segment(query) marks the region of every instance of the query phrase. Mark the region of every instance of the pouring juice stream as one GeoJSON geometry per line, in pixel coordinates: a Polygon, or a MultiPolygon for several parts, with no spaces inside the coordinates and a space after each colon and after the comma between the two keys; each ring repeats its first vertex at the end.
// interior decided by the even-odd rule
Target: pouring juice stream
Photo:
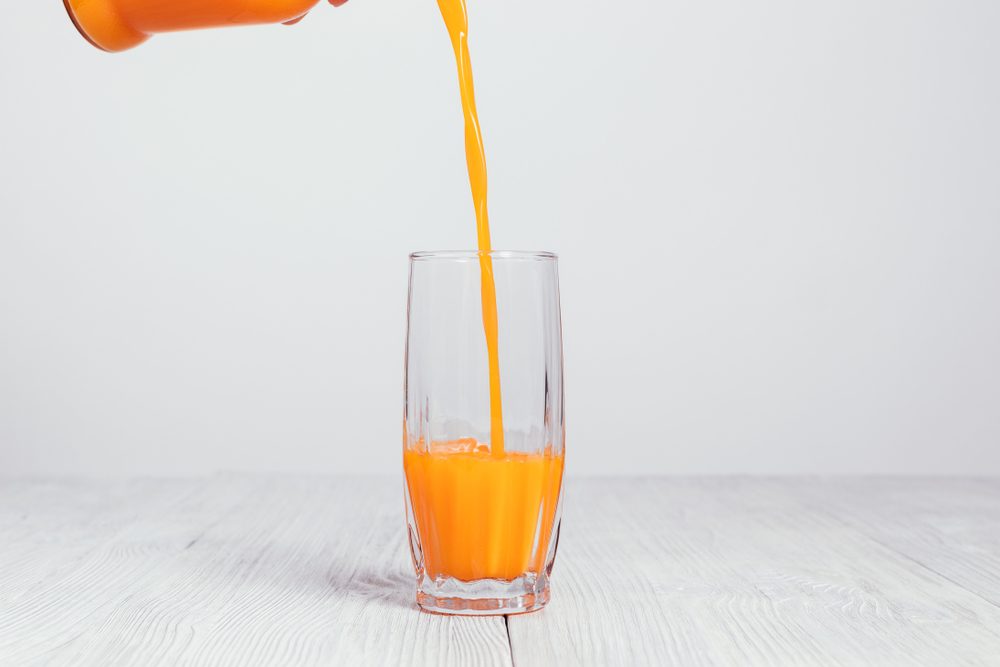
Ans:
{"type": "Polygon", "coordinates": [[[432,579],[451,578],[468,581],[490,578],[512,580],[532,572],[535,577],[545,567],[560,493],[564,455],[547,447],[542,452],[505,452],[499,365],[497,304],[487,207],[487,176],[484,147],[477,114],[468,41],[468,20],[465,0],[437,0],[448,32],[456,60],[464,119],[466,160],[476,217],[481,281],[482,317],[488,356],[490,414],[490,443],[488,448],[471,437],[448,442],[409,443],[404,451],[404,467],[411,504],[420,537],[423,568],[432,579]]]}
{"type": "MultiPolygon", "coordinates": [[[[513,579],[541,574],[550,550],[561,485],[564,455],[548,446],[543,451],[515,452],[505,450],[500,378],[497,305],[487,206],[487,176],[483,143],[476,108],[468,40],[468,21],[465,0],[437,0],[455,54],[464,118],[466,159],[477,224],[483,329],[487,346],[490,414],[490,445],[468,438],[453,441],[406,443],[404,465],[410,499],[422,546],[424,571],[434,580],[440,577],[467,580],[487,578],[513,579]]],[[[120,51],[136,46],[156,33],[216,26],[276,22],[295,23],[319,0],[201,0],[176,3],[145,0],[63,0],[75,25],[92,44],[108,51],[120,51]]],[[[345,0],[329,0],[336,6],[345,0]]]]}
{"type": "Polygon", "coordinates": [[[477,224],[477,239],[480,256],[482,314],[488,357],[490,412],[490,450],[494,457],[499,459],[504,457],[504,440],[499,362],[497,303],[492,260],[487,201],[487,175],[485,153],[475,100],[471,59],[468,44],[468,20],[465,0],[438,0],[438,5],[446,26],[454,51],[458,73],[465,128],[465,147],[467,166],[477,224]]]}

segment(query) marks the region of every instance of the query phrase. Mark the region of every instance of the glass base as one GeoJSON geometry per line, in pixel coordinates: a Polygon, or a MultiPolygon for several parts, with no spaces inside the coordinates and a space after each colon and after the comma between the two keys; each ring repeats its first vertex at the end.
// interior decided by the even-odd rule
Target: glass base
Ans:
{"type": "Polygon", "coordinates": [[[544,573],[540,576],[529,573],[513,580],[485,579],[473,581],[464,581],[448,577],[439,577],[432,580],[428,579],[418,582],[416,601],[423,610],[434,613],[454,615],[505,615],[526,613],[542,609],[550,600],[550,590],[548,578],[544,573]]]}

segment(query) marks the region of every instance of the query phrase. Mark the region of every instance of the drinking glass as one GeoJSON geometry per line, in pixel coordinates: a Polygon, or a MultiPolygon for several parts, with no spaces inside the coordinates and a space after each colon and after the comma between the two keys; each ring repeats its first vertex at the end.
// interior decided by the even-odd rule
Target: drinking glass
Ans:
{"type": "Polygon", "coordinates": [[[550,598],[549,580],[558,543],[564,451],[564,418],[561,323],[556,255],[545,252],[417,252],[411,255],[405,369],[403,442],[406,518],[419,606],[431,612],[473,615],[522,613],[542,608],[550,598]],[[488,295],[495,283],[500,387],[491,387],[487,345],[488,295]],[[502,396],[502,442],[495,442],[499,415],[491,412],[491,391],[502,396]]]}

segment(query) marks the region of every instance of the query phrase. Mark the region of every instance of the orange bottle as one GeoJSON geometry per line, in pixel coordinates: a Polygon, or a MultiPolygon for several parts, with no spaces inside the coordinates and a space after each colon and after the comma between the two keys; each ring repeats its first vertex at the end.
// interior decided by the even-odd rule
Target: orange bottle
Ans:
{"type": "MultiPolygon", "coordinates": [[[[64,0],[65,7],[74,23],[84,37],[94,45],[106,51],[116,52],[134,47],[156,33],[226,26],[274,23],[296,23],[320,0],[64,0]]],[[[346,0],[330,0],[331,4],[340,5],[346,0]]]]}

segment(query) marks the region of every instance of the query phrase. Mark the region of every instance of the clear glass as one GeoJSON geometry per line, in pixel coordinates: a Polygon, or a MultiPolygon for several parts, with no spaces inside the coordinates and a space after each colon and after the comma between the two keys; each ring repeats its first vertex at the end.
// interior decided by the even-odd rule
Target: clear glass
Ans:
{"type": "Polygon", "coordinates": [[[561,323],[556,255],[543,252],[419,252],[411,255],[405,373],[404,456],[406,519],[416,579],[418,605],[431,612],[474,615],[522,613],[542,608],[550,598],[549,580],[558,543],[564,451],[564,418],[561,323]],[[484,321],[482,269],[491,265],[495,281],[503,443],[497,448],[491,441],[490,377],[484,321]]]}

